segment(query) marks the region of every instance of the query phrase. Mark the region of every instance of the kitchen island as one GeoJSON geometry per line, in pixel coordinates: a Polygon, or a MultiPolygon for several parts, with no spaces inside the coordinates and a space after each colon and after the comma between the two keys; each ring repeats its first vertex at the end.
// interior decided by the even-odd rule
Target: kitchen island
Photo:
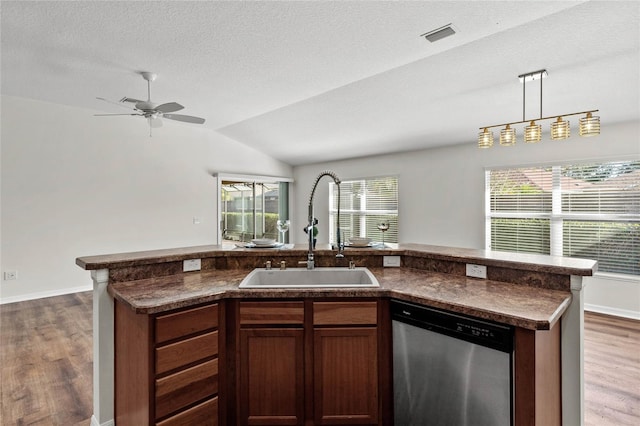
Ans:
{"type": "MultiPolygon", "coordinates": [[[[91,271],[94,282],[94,416],[91,423],[104,426],[114,419],[114,302],[134,318],[145,316],[157,317],[179,310],[226,301],[259,300],[386,300],[393,298],[514,326],[521,336],[521,341],[535,346],[537,340],[554,332],[558,337],[562,381],[561,414],[565,425],[581,424],[582,417],[582,276],[591,276],[597,264],[592,261],[545,256],[516,254],[413,244],[400,244],[397,248],[380,250],[374,249],[346,249],[344,259],[336,259],[329,246],[316,249],[317,266],[347,266],[349,261],[370,268],[380,283],[380,288],[364,289],[239,289],[238,284],[249,271],[271,261],[276,265],[283,261],[288,265],[295,265],[306,257],[306,246],[298,246],[288,249],[243,249],[220,246],[206,246],[77,258],[76,264],[91,271]],[[466,263],[487,266],[487,280],[466,277],[466,263]],[[382,256],[398,256],[402,260],[400,268],[382,268],[382,256]],[[184,260],[201,259],[201,271],[182,272],[184,260]]],[[[527,410],[527,423],[516,416],[517,424],[542,424],[540,408],[533,401],[527,410]]],[[[535,347],[530,361],[535,377],[527,378],[534,384],[550,379],[536,369],[535,347]]],[[[532,398],[538,398],[546,390],[532,389],[532,398]]]]}

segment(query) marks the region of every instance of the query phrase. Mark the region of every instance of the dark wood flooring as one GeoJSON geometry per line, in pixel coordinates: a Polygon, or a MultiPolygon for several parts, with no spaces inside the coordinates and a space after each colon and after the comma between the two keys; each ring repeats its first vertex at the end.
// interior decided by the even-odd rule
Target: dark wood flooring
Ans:
{"type": "MultiPolygon", "coordinates": [[[[89,426],[92,413],[92,296],[91,291],[0,306],[0,425],[89,426]]],[[[640,426],[640,322],[586,312],[585,317],[585,426],[640,426]]]]}

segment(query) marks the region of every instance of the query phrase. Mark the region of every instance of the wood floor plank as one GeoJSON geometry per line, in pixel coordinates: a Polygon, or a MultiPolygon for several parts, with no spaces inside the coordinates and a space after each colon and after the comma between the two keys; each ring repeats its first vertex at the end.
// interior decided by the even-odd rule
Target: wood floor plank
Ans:
{"type": "MultiPolygon", "coordinates": [[[[84,292],[64,296],[0,305],[0,425],[89,426],[92,413],[92,292],[84,292]]],[[[640,426],[640,322],[586,312],[585,317],[585,426],[640,426]]]]}
{"type": "Polygon", "coordinates": [[[585,317],[585,352],[584,356],[585,368],[585,426],[640,426],[640,321],[626,319],[586,312],[585,317]]]}
{"type": "Polygon", "coordinates": [[[16,303],[0,306],[0,390],[1,396],[0,425],[89,425],[92,412],[92,296],[91,291],[69,295],[16,303]]]}

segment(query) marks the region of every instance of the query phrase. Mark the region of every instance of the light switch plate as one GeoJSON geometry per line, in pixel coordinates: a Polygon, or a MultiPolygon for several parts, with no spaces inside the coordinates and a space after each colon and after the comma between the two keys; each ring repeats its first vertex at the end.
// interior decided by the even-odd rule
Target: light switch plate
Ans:
{"type": "Polygon", "coordinates": [[[189,259],[183,261],[183,272],[195,271],[199,271],[201,268],[201,259],[189,259]]]}
{"type": "Polygon", "coordinates": [[[466,264],[466,275],[470,277],[480,278],[485,279],[487,278],[487,269],[486,265],[468,264],[466,264]]]}
{"type": "Polygon", "coordinates": [[[399,256],[383,256],[383,267],[400,267],[401,265],[401,257],[399,256]]]}

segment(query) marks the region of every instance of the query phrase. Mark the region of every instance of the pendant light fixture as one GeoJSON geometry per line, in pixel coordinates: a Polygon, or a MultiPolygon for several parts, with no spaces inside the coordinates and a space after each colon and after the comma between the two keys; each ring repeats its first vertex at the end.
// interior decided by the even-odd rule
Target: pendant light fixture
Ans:
{"type": "Polygon", "coordinates": [[[510,126],[528,123],[530,124],[524,128],[524,141],[527,143],[536,143],[541,141],[542,137],[542,126],[535,121],[541,121],[555,119],[551,126],[551,140],[562,140],[570,138],[570,121],[562,119],[569,116],[586,114],[587,115],[579,120],[579,132],[580,136],[592,136],[600,134],[600,117],[592,115],[599,110],[592,110],[554,116],[542,117],[542,80],[548,76],[548,72],[543,69],[518,76],[523,85],[523,116],[521,121],[481,127],[478,136],[478,148],[488,148],[493,146],[493,133],[490,129],[497,127],[504,127],[500,133],[500,145],[505,146],[513,146],[516,142],[516,130],[510,126]],[[540,117],[532,120],[527,120],[525,112],[526,104],[526,81],[540,80],[540,117]]]}
{"type": "Polygon", "coordinates": [[[534,120],[532,120],[529,126],[525,127],[524,136],[526,143],[536,143],[541,141],[542,131],[542,125],[536,124],[534,120]]]}
{"type": "Polygon", "coordinates": [[[484,130],[479,133],[478,140],[478,144],[480,148],[488,148],[492,146],[493,146],[494,140],[494,136],[492,131],[489,131],[486,127],[484,130]]]}
{"type": "Polygon", "coordinates": [[[563,121],[562,117],[558,117],[556,122],[551,123],[551,140],[562,140],[570,138],[570,125],[569,121],[563,121]]]}
{"type": "Polygon", "coordinates": [[[580,136],[588,137],[589,136],[600,135],[600,119],[597,115],[596,117],[592,116],[592,112],[588,112],[586,117],[579,119],[579,132],[580,136]]]}
{"type": "Polygon", "coordinates": [[[500,135],[500,145],[505,146],[511,146],[515,144],[516,142],[516,134],[515,129],[512,129],[508,123],[505,128],[506,129],[501,130],[500,135]]]}

